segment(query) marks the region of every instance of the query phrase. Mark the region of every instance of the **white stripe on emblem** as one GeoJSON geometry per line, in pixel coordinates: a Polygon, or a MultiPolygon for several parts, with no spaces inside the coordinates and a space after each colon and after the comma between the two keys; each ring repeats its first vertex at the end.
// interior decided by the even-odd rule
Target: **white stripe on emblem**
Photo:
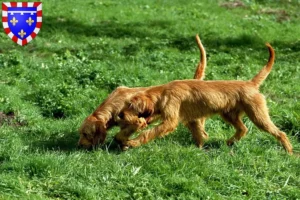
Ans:
{"type": "Polygon", "coordinates": [[[42,17],[37,17],[37,22],[42,22],[42,17]]]}
{"type": "Polygon", "coordinates": [[[7,28],[8,28],[8,24],[9,23],[5,22],[3,24],[4,29],[7,28]]]}
{"type": "Polygon", "coordinates": [[[40,29],[41,28],[35,28],[33,32],[37,34],[38,34],[38,33],[40,29]]]}
{"type": "Polygon", "coordinates": [[[7,15],[7,11],[2,11],[2,15],[3,17],[7,17],[8,13],[7,15]]]}
{"type": "Polygon", "coordinates": [[[11,38],[13,38],[14,34],[11,32],[7,35],[11,38]]]}
{"type": "Polygon", "coordinates": [[[28,7],[33,7],[34,3],[32,2],[28,2],[28,7]]]}
{"type": "Polygon", "coordinates": [[[7,7],[11,7],[11,6],[10,2],[6,2],[3,4],[7,7]]]}
{"type": "Polygon", "coordinates": [[[29,43],[32,39],[31,35],[30,37],[29,35],[27,38],[27,43],[29,43]]]}
{"type": "Polygon", "coordinates": [[[22,2],[17,2],[17,7],[22,7],[22,2]]]}
{"type": "Polygon", "coordinates": [[[43,10],[42,9],[42,3],[37,7],[37,11],[43,10]]]}
{"type": "Polygon", "coordinates": [[[22,46],[22,40],[18,38],[17,43],[22,46]]]}
{"type": "Polygon", "coordinates": [[[36,14],[36,11],[9,11],[7,12],[11,15],[14,15],[16,13],[20,13],[22,15],[25,13],[30,13],[32,16],[35,12],[36,14]]]}

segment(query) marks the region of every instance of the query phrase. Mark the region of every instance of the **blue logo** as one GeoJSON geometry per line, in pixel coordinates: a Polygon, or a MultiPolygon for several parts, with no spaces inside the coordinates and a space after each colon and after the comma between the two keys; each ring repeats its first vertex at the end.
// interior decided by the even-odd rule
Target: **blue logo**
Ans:
{"type": "Polygon", "coordinates": [[[23,47],[25,45],[34,39],[40,30],[42,23],[42,2],[6,2],[2,4],[2,21],[5,33],[15,42],[23,47]]]}

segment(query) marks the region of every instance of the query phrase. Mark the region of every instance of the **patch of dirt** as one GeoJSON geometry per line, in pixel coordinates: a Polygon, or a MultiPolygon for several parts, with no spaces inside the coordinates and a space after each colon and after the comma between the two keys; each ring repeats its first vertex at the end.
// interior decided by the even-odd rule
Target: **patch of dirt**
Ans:
{"type": "Polygon", "coordinates": [[[237,0],[235,1],[229,2],[225,2],[220,4],[221,7],[224,7],[228,9],[233,9],[238,7],[242,7],[243,8],[247,6],[242,2],[243,1],[237,0]]]}
{"type": "Polygon", "coordinates": [[[25,121],[23,121],[19,119],[18,118],[15,114],[14,112],[5,113],[0,111],[0,126],[2,126],[4,124],[14,127],[18,127],[27,125],[27,122],[25,121]]]}
{"type": "MultiPolygon", "coordinates": [[[[277,22],[282,22],[291,20],[290,19],[290,15],[286,10],[280,9],[278,9],[264,8],[256,12],[259,14],[275,15],[277,22]]],[[[247,8],[247,5],[243,2],[240,0],[235,0],[233,1],[220,3],[219,6],[229,9],[242,8],[247,8]]]]}
{"type": "Polygon", "coordinates": [[[275,15],[278,22],[288,21],[290,20],[290,16],[285,10],[271,9],[263,9],[258,13],[264,14],[275,15]]]}

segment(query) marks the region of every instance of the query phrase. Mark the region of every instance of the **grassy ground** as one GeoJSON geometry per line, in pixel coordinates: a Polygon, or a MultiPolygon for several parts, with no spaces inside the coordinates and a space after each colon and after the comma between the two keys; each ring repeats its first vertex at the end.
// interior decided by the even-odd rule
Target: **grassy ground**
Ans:
{"type": "Polygon", "coordinates": [[[108,1],[77,0],[71,1],[59,1],[49,0],[43,2],[43,23],[42,28],[36,39],[23,48],[12,42],[4,32],[0,33],[0,199],[267,199],[300,199],[299,140],[300,122],[300,88],[299,84],[300,74],[300,28],[299,1],[295,0],[241,1],[243,4],[235,4],[231,1],[178,1],[150,1],[146,0],[108,1]],[[253,77],[267,61],[268,52],[263,43],[270,42],[276,51],[276,62],[273,70],[261,88],[267,99],[271,117],[275,124],[287,133],[295,149],[295,156],[288,156],[274,138],[260,131],[247,118],[243,119],[249,130],[249,134],[232,148],[226,147],[225,140],[233,134],[234,129],[217,117],[208,120],[206,125],[210,138],[203,151],[196,148],[187,129],[181,126],[172,134],[162,139],[158,139],[137,149],[122,152],[112,140],[117,128],[111,131],[105,145],[97,150],[88,152],[76,149],[76,143],[78,139],[78,128],[85,117],[89,114],[101,103],[113,89],[120,85],[133,86],[146,86],[164,83],[176,79],[192,78],[199,56],[194,37],[196,33],[200,34],[208,55],[207,80],[229,79],[247,80],[253,77]]]}

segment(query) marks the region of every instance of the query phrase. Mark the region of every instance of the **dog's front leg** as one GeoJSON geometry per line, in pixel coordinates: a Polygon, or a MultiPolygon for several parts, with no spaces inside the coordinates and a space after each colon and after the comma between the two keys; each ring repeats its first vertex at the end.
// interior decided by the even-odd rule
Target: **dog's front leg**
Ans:
{"type": "Polygon", "coordinates": [[[127,142],[128,141],[130,136],[138,130],[142,128],[147,124],[145,119],[143,118],[139,118],[139,120],[140,122],[133,124],[122,124],[121,129],[116,135],[115,138],[116,141],[121,144],[123,150],[127,150],[128,149],[127,142]]]}
{"type": "Polygon", "coordinates": [[[127,140],[132,134],[140,129],[141,129],[147,126],[147,123],[145,119],[143,118],[138,118],[134,121],[135,122],[131,124],[127,122],[124,121],[120,122],[119,120],[119,124],[121,128],[120,132],[116,134],[115,138],[120,141],[127,140]]]}
{"type": "Polygon", "coordinates": [[[178,120],[176,119],[167,119],[169,120],[165,120],[160,124],[159,125],[148,130],[143,131],[139,136],[131,140],[126,141],[126,145],[127,145],[131,147],[137,147],[143,144],[145,144],[157,137],[162,137],[173,131],[174,131],[178,124],[178,120]]]}
{"type": "Polygon", "coordinates": [[[147,120],[141,117],[140,119],[138,116],[133,110],[127,109],[129,110],[125,110],[117,117],[118,119],[116,120],[121,129],[120,132],[116,134],[115,139],[118,142],[122,145],[123,150],[127,149],[126,148],[126,142],[132,134],[140,129],[145,128],[147,125],[147,120]]]}

